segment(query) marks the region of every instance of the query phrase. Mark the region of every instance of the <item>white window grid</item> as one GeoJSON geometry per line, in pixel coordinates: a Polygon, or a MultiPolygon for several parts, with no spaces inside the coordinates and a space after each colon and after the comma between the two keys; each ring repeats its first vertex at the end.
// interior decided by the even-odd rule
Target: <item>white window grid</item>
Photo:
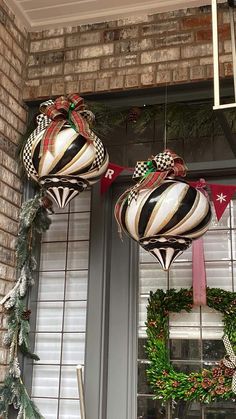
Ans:
{"type": "MultiPolygon", "coordinates": [[[[220,221],[218,222],[212,205],[213,218],[209,230],[203,237],[204,243],[205,261],[207,280],[207,286],[225,289],[231,291],[235,291],[236,285],[236,201],[232,200],[226,209],[220,221]]],[[[169,272],[162,271],[158,261],[151,255],[140,247],[139,278],[139,287],[138,306],[139,308],[138,329],[139,349],[145,341],[146,335],[147,306],[150,291],[155,292],[157,288],[161,288],[165,290],[172,288],[178,290],[181,288],[190,288],[192,285],[192,252],[191,248],[184,252],[172,265],[169,272]]],[[[222,315],[218,312],[208,307],[194,307],[191,313],[171,313],[169,319],[169,338],[177,340],[188,340],[192,339],[200,341],[201,353],[202,354],[203,341],[212,340],[221,340],[223,332],[222,315]]],[[[138,380],[144,380],[146,367],[148,362],[145,355],[145,349],[142,348],[139,354],[138,362],[139,376],[138,380]]],[[[190,365],[194,367],[195,361],[199,366],[199,361],[204,368],[209,368],[216,360],[207,361],[201,358],[197,360],[188,360],[180,359],[174,361],[182,365],[182,367],[190,365]]],[[[138,382],[138,401],[152,399],[152,393],[148,392],[145,384],[138,382]],[[142,388],[146,389],[142,393],[142,388]]],[[[161,404],[159,401],[156,414],[166,419],[172,417],[172,410],[170,406],[167,406],[165,413],[161,413],[161,404]]],[[[192,409],[196,409],[197,417],[203,419],[208,418],[207,413],[207,408],[200,407],[198,403],[192,409]]],[[[147,416],[143,415],[138,414],[138,419],[147,418],[147,416]]]]}
{"type": "Polygon", "coordinates": [[[78,364],[84,366],[86,327],[87,293],[89,254],[90,220],[90,208],[91,192],[88,190],[74,198],[65,209],[55,209],[55,214],[52,215],[52,223],[49,230],[42,236],[39,276],[39,286],[37,300],[36,327],[32,332],[35,344],[35,351],[41,359],[33,363],[32,398],[35,402],[46,419],[80,419],[80,409],[76,370],[78,364]]]}

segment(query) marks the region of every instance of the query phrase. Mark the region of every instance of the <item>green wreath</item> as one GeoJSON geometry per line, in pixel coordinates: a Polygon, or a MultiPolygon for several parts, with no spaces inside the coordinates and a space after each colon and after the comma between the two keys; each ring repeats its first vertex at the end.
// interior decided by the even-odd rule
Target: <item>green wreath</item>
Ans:
{"type": "Polygon", "coordinates": [[[154,398],[166,400],[183,400],[188,401],[197,400],[204,403],[208,403],[215,400],[235,398],[236,386],[236,358],[235,354],[236,346],[236,293],[214,288],[207,288],[207,306],[223,313],[224,335],[224,343],[227,350],[227,353],[224,359],[219,361],[212,369],[204,369],[200,372],[195,372],[188,374],[176,371],[170,361],[167,340],[168,342],[168,316],[170,312],[179,312],[183,310],[190,312],[193,306],[193,295],[192,290],[182,289],[178,291],[171,289],[165,292],[159,288],[155,293],[151,292],[149,302],[147,309],[147,343],[146,347],[149,363],[147,370],[148,381],[154,393],[154,398]]]}

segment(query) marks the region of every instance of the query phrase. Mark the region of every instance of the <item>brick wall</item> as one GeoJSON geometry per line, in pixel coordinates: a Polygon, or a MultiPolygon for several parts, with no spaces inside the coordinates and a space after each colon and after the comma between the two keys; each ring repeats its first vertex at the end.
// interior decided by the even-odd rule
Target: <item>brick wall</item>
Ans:
{"type": "MultiPolygon", "coordinates": [[[[22,93],[24,85],[25,75],[25,69],[28,50],[28,35],[20,23],[1,0],[0,3],[0,298],[8,292],[12,287],[15,276],[15,254],[14,250],[15,246],[15,241],[18,231],[18,225],[19,209],[21,202],[21,184],[16,156],[17,143],[25,129],[25,125],[27,116],[27,111],[22,99],[22,93]]],[[[0,335],[0,381],[4,378],[7,352],[2,346],[2,340],[0,335]]],[[[0,331],[4,329],[3,318],[0,313],[0,331]]]]}
{"type": "MultiPolygon", "coordinates": [[[[195,8],[131,19],[127,18],[111,22],[58,29],[47,30],[30,34],[30,50],[26,87],[24,91],[24,96],[26,100],[58,95],[73,91],[84,93],[101,92],[157,86],[167,83],[172,84],[211,79],[213,75],[212,63],[211,10],[209,6],[195,8]]],[[[229,39],[230,35],[227,11],[223,5],[219,17],[220,52],[220,76],[231,76],[232,68],[229,39]]]]}

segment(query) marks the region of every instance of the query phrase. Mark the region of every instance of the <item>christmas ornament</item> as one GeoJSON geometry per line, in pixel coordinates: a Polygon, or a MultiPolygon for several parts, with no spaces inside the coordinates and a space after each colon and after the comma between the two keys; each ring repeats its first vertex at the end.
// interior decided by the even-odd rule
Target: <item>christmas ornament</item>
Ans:
{"type": "Polygon", "coordinates": [[[175,176],[185,176],[186,172],[186,168],[182,159],[170,150],[166,151],[145,162],[138,162],[135,169],[133,178],[142,177],[140,181],[132,188],[126,191],[118,200],[115,207],[115,217],[120,227],[131,237],[138,242],[146,250],[156,257],[164,270],[168,270],[171,264],[176,258],[180,254],[189,247],[193,239],[196,239],[201,236],[207,231],[211,218],[211,208],[207,197],[199,190],[191,186],[180,179],[175,179],[175,176]]]}
{"type": "Polygon", "coordinates": [[[141,114],[141,109],[138,107],[134,107],[132,108],[131,108],[127,116],[127,121],[132,123],[136,123],[139,118],[140,118],[141,114]]]}
{"type": "Polygon", "coordinates": [[[40,109],[41,113],[37,118],[38,126],[30,136],[27,141],[23,151],[23,163],[28,176],[39,183],[56,202],[59,207],[65,207],[70,201],[74,197],[88,187],[98,181],[105,172],[109,161],[107,152],[100,139],[91,131],[90,126],[94,118],[92,112],[84,109],[84,101],[78,94],[73,94],[66,97],[59,97],[54,102],[50,100],[41,104],[40,109]]]}

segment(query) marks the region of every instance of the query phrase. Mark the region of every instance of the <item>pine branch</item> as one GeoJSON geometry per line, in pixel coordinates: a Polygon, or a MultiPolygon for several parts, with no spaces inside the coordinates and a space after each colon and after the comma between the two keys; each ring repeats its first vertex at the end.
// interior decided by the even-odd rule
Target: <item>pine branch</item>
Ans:
{"type": "Polygon", "coordinates": [[[51,222],[48,217],[46,209],[42,205],[42,198],[41,194],[36,194],[36,196],[23,204],[20,216],[20,222],[18,238],[16,247],[17,263],[19,271],[19,277],[17,282],[11,291],[2,299],[1,303],[7,312],[8,316],[8,328],[4,340],[5,345],[9,348],[10,357],[8,373],[0,390],[0,413],[4,418],[8,418],[9,405],[13,405],[18,411],[18,418],[37,419],[43,418],[35,405],[31,400],[21,379],[21,373],[18,360],[18,351],[20,351],[23,355],[35,360],[40,358],[30,350],[29,339],[29,334],[30,330],[29,319],[30,310],[27,309],[23,300],[28,293],[30,288],[34,284],[33,274],[36,267],[36,263],[33,252],[37,236],[49,228],[51,222]]]}

